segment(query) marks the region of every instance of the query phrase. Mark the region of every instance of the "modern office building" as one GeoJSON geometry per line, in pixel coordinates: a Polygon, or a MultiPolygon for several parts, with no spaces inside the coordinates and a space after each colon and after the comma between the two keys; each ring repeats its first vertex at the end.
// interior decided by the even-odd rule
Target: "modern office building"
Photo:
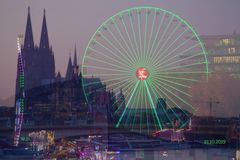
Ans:
{"type": "Polygon", "coordinates": [[[239,77],[240,73],[240,34],[238,34],[234,32],[233,34],[225,35],[205,35],[201,36],[202,39],[205,45],[206,50],[208,54],[209,67],[210,71],[214,73],[219,72],[223,72],[228,73],[231,75],[239,77]]]}

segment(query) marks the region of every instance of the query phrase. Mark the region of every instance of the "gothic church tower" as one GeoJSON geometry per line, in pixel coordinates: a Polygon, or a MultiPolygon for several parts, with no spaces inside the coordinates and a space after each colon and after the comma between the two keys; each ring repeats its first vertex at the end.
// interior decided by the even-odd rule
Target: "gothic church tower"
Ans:
{"type": "MultiPolygon", "coordinates": [[[[52,48],[49,44],[47,25],[46,18],[46,12],[44,8],[44,11],[42,25],[41,35],[40,40],[40,44],[38,48],[38,46],[34,44],[34,41],[31,20],[30,11],[30,7],[28,7],[27,21],[24,39],[24,43],[21,47],[21,49],[23,64],[25,81],[24,90],[26,91],[30,89],[43,85],[48,84],[53,82],[55,78],[55,64],[54,55],[52,49],[52,48]]],[[[18,81],[19,75],[17,70],[15,98],[17,99],[19,95],[19,85],[18,81]]],[[[28,99],[27,91],[25,97],[27,102],[28,99]]]]}
{"type": "Polygon", "coordinates": [[[46,12],[44,8],[44,11],[42,25],[41,35],[40,39],[40,43],[39,47],[35,45],[34,46],[34,41],[32,27],[30,13],[30,7],[28,7],[28,12],[27,21],[24,39],[24,43],[22,47],[23,61],[24,65],[25,79],[25,90],[26,90],[46,84],[50,83],[54,80],[55,76],[55,64],[54,55],[51,47],[49,44],[47,25],[46,18],[46,12]]]}

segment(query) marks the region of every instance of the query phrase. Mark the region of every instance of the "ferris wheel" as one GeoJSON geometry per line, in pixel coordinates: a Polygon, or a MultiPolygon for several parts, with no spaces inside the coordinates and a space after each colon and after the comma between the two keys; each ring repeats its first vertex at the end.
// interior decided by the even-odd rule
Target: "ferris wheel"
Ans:
{"type": "Polygon", "coordinates": [[[166,124],[165,121],[172,122],[174,117],[180,120],[179,116],[173,108],[177,108],[186,114],[186,111],[195,112],[194,106],[190,103],[191,95],[188,91],[191,87],[191,85],[198,82],[199,78],[208,74],[208,63],[204,46],[198,35],[190,24],[177,15],[169,11],[160,8],[150,7],[136,7],[121,11],[104,21],[92,36],[86,48],[82,64],[83,87],[87,99],[90,101],[89,95],[93,92],[88,88],[94,88],[98,83],[102,83],[101,87],[114,93],[121,93],[120,98],[113,94],[116,102],[112,104],[113,109],[115,106],[114,115],[118,115],[116,127],[127,127],[133,129],[150,129],[151,125],[156,129],[163,129],[166,124]],[[89,78],[98,78],[102,81],[90,81],[89,78]],[[166,105],[161,104],[157,106],[159,99],[164,101],[166,105]]]}

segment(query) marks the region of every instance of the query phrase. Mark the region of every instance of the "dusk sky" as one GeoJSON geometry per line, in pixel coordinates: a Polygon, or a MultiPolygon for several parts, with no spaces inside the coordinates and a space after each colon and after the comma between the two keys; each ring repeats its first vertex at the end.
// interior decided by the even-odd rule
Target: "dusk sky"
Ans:
{"type": "Polygon", "coordinates": [[[33,1],[31,0],[0,0],[0,18],[1,22],[0,33],[1,37],[0,42],[0,98],[6,98],[14,94],[15,90],[16,69],[17,57],[17,51],[16,39],[18,34],[24,34],[27,20],[27,9],[29,5],[30,7],[33,33],[35,45],[39,45],[39,43],[44,7],[46,10],[46,14],[48,31],[50,44],[51,44],[55,55],[56,72],[60,71],[63,77],[65,74],[70,51],[73,53],[75,43],[77,47],[78,59],[79,63],[81,63],[85,48],[90,38],[97,28],[106,19],[119,11],[132,7],[139,6],[151,6],[163,8],[171,11],[190,22],[200,35],[213,34],[231,34],[235,31],[240,34],[240,0],[50,0],[33,1]]]}

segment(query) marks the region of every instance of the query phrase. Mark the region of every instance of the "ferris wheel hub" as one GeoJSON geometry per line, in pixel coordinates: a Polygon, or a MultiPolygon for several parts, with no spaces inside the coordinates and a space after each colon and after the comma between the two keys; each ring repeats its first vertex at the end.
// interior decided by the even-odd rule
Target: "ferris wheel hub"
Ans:
{"type": "Polygon", "coordinates": [[[136,69],[136,77],[140,80],[144,80],[148,78],[149,74],[148,70],[144,67],[140,67],[136,69]]]}

